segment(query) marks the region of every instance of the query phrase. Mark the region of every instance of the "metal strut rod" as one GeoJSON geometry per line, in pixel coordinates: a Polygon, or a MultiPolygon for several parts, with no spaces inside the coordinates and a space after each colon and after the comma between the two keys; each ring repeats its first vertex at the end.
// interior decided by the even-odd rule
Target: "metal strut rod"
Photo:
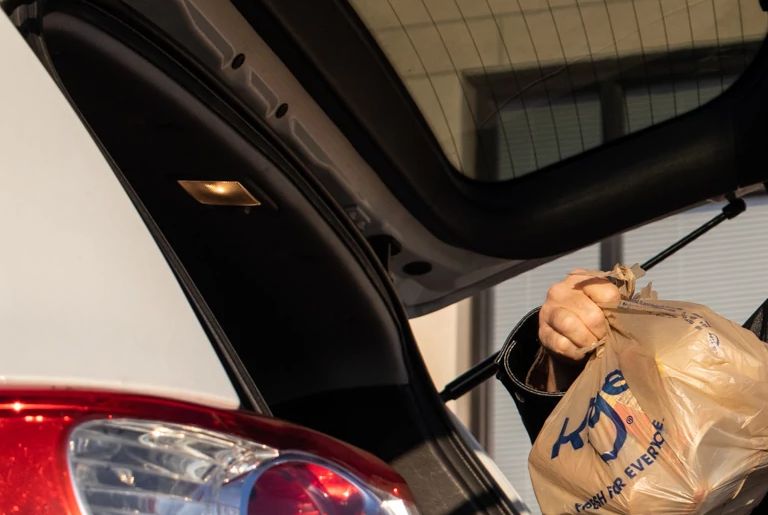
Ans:
{"type": "MultiPolygon", "coordinates": [[[[439,395],[444,402],[457,399],[496,374],[499,363],[500,351],[497,351],[462,374],[446,385],[439,395]]],[[[723,207],[722,212],[641,265],[644,270],[648,271],[672,255],[724,221],[735,217],[746,210],[746,202],[740,198],[731,198],[727,205],[723,207]]]]}

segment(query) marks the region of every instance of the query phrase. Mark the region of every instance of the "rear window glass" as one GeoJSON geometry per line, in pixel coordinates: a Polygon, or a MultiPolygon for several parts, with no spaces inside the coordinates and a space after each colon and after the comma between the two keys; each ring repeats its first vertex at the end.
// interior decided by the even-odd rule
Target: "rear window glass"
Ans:
{"type": "Polygon", "coordinates": [[[495,181],[520,177],[621,136],[635,132],[688,112],[720,95],[750,64],[768,30],[768,18],[755,0],[350,0],[416,102],[449,160],[463,174],[479,180],[495,181]]]}

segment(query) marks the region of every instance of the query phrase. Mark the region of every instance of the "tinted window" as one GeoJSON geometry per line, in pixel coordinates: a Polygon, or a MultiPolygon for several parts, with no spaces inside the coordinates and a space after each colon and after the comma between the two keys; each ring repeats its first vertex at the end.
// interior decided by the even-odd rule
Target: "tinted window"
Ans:
{"type": "Polygon", "coordinates": [[[464,174],[480,180],[502,180],[521,176],[621,136],[658,123],[691,110],[720,94],[749,64],[766,33],[766,15],[753,0],[350,0],[408,89],[450,161],[464,174]]]}

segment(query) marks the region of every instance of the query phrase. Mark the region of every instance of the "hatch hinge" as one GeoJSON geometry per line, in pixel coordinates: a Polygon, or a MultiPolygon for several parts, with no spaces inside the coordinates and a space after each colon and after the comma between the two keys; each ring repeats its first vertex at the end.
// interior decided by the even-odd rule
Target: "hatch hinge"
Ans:
{"type": "Polygon", "coordinates": [[[368,242],[378,258],[380,262],[387,272],[391,271],[390,265],[392,257],[400,253],[402,249],[402,245],[392,236],[385,234],[380,234],[378,235],[374,235],[367,238],[368,242]]]}

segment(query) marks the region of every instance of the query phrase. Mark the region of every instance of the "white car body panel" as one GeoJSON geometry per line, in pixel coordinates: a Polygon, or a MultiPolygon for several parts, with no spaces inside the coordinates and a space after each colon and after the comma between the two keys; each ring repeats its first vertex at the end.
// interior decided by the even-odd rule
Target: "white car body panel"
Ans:
{"type": "Polygon", "coordinates": [[[190,401],[223,408],[238,408],[239,399],[216,353],[159,248],[92,138],[55,84],[8,18],[0,16],[1,65],[4,71],[0,85],[0,232],[2,247],[0,259],[0,384],[18,386],[84,388],[139,393],[190,401]]]}

